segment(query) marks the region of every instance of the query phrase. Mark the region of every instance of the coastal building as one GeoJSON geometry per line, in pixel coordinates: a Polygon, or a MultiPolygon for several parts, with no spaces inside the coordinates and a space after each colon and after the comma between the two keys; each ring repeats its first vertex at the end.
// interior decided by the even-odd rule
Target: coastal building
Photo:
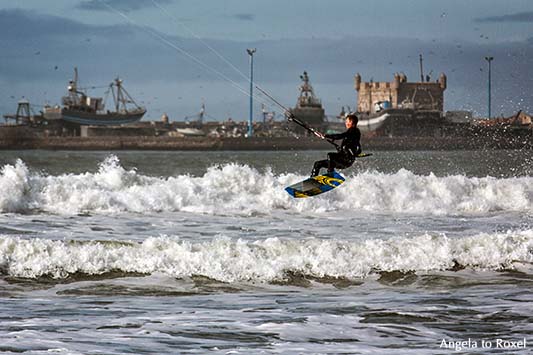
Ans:
{"type": "Polygon", "coordinates": [[[385,136],[438,136],[442,134],[442,125],[444,121],[444,92],[447,86],[447,79],[445,74],[441,74],[434,82],[429,75],[424,76],[421,68],[420,82],[409,82],[406,75],[402,73],[395,73],[392,82],[376,82],[372,80],[363,83],[360,73],[356,74],[354,80],[357,93],[356,110],[359,117],[359,127],[362,132],[368,135],[385,136]]]}
{"type": "Polygon", "coordinates": [[[400,73],[395,73],[393,81],[389,82],[363,82],[360,74],[355,74],[355,89],[358,93],[357,98],[357,112],[371,114],[379,112],[385,109],[410,109],[418,111],[437,111],[442,112],[444,105],[444,93],[447,83],[447,79],[445,74],[440,74],[439,79],[433,82],[427,75],[425,81],[417,82],[408,82],[406,74],[400,73]]]}

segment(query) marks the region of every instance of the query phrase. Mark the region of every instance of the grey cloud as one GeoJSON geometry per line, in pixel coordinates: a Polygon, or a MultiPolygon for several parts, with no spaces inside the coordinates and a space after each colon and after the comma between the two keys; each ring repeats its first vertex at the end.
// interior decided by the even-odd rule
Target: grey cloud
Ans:
{"type": "Polygon", "coordinates": [[[15,9],[13,10],[0,10],[0,39],[11,39],[15,40],[20,39],[24,40],[25,38],[33,36],[38,38],[44,36],[54,36],[64,34],[79,34],[85,31],[85,27],[74,21],[60,17],[40,15],[32,11],[15,9]]]}
{"type": "Polygon", "coordinates": [[[523,12],[507,15],[478,18],[474,20],[477,22],[484,23],[490,23],[513,22],[533,22],[533,10],[528,12],[523,12]]]}
{"type": "Polygon", "coordinates": [[[101,68],[105,67],[114,73],[120,73],[120,69],[124,67],[125,62],[133,62],[135,57],[141,58],[142,48],[147,48],[161,50],[161,46],[155,46],[151,44],[151,40],[137,33],[138,29],[128,25],[112,26],[92,26],[55,16],[41,15],[31,11],[13,10],[0,10],[0,47],[4,49],[2,56],[0,79],[37,81],[50,79],[65,74],[60,70],[55,70],[56,67],[70,71],[75,66],[83,66],[90,68],[91,74],[97,80],[106,74],[101,68]],[[24,22],[24,26],[19,25],[24,22]]]}
{"type": "Polygon", "coordinates": [[[233,17],[243,21],[253,21],[255,19],[255,15],[251,14],[243,13],[239,14],[235,14],[233,17]]]}
{"type": "Polygon", "coordinates": [[[154,2],[146,0],[90,0],[79,3],[76,7],[83,10],[96,11],[111,11],[110,7],[122,11],[127,12],[134,11],[146,8],[156,7],[156,4],[162,5],[167,4],[172,2],[172,0],[153,0],[157,2],[154,5],[154,2]],[[108,4],[109,6],[105,5],[108,4]]]}

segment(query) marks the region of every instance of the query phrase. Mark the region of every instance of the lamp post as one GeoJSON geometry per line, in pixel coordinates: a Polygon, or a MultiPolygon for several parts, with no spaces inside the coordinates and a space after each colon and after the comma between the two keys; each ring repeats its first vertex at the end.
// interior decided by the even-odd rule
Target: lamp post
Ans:
{"type": "Polygon", "coordinates": [[[489,56],[487,57],[485,57],[485,59],[488,63],[488,117],[490,120],[491,116],[491,63],[494,58],[495,57],[489,56]]]}
{"type": "Polygon", "coordinates": [[[252,137],[253,133],[253,56],[256,51],[255,47],[254,49],[247,49],[247,53],[249,54],[250,58],[250,99],[249,116],[248,137],[252,137]]]}

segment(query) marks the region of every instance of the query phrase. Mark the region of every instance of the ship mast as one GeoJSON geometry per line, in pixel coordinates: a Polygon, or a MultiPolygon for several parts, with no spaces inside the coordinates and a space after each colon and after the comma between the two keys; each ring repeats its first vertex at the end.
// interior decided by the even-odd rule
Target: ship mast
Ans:
{"type": "Polygon", "coordinates": [[[300,95],[298,99],[297,106],[298,107],[312,106],[313,107],[321,107],[321,103],[319,99],[316,98],[313,88],[309,81],[309,77],[306,71],[300,77],[303,82],[300,88],[300,95]]]}
{"type": "Polygon", "coordinates": [[[74,69],[74,79],[70,80],[67,88],[68,90],[69,105],[73,106],[75,105],[79,105],[81,101],[80,97],[78,96],[79,94],[84,95],[84,93],[78,91],[78,71],[76,66],[74,69]]]}
{"type": "Polygon", "coordinates": [[[135,104],[136,109],[140,109],[140,106],[136,104],[136,103],[122,85],[122,80],[117,77],[114,82],[110,84],[114,102],[115,104],[115,111],[119,113],[122,109],[122,112],[128,112],[127,105],[129,103],[135,104]],[[116,93],[113,89],[114,85],[116,88],[116,93]]]}

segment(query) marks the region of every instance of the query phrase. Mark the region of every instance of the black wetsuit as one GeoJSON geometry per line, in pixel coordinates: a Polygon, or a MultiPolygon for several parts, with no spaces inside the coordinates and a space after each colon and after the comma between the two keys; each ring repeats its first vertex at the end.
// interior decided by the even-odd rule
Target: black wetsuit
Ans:
{"type": "Polygon", "coordinates": [[[353,163],[357,155],[361,153],[360,139],[361,135],[360,131],[357,127],[353,127],[342,133],[325,135],[326,138],[333,140],[343,139],[339,151],[335,153],[328,153],[328,159],[315,162],[311,176],[318,176],[321,168],[327,168],[329,173],[333,172],[335,168],[343,169],[350,167],[353,163]]]}

